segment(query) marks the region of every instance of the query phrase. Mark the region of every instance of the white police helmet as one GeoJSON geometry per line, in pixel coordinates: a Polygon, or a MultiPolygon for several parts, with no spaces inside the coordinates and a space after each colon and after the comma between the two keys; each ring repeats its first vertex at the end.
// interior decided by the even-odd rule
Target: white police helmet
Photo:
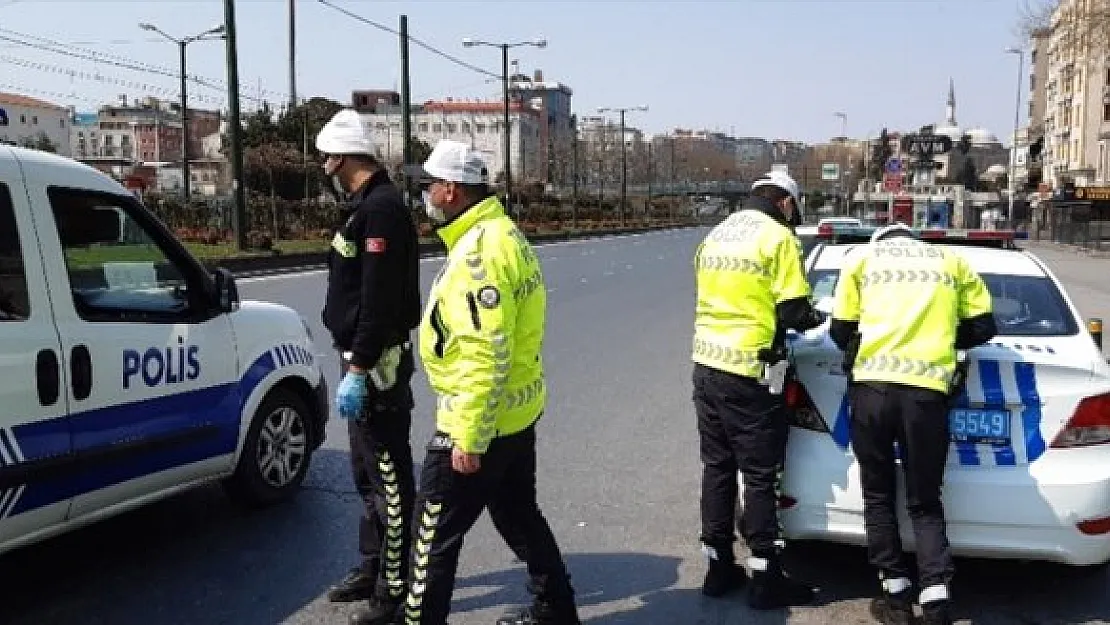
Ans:
{"type": "Polygon", "coordinates": [[[878,228],[872,235],[870,242],[875,243],[884,240],[900,236],[907,237],[916,238],[915,232],[905,224],[900,222],[878,228]]]}

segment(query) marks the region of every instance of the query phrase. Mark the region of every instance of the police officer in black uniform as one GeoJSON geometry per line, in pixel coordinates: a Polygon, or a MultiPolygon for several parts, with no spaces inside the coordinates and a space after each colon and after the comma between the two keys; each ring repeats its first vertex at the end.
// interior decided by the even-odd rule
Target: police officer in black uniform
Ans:
{"type": "Polygon", "coordinates": [[[348,421],[352,467],[355,485],[366,506],[359,530],[360,564],[327,593],[331,602],[369,601],[366,609],[359,612],[360,622],[369,625],[388,622],[405,595],[414,493],[413,463],[410,445],[411,411],[414,405],[410,382],[415,367],[409,332],[420,322],[418,239],[414,223],[396,187],[374,156],[374,145],[353,109],[338,112],[320,132],[315,145],[326,158],[324,170],[337,194],[348,196],[342,223],[331,242],[327,296],[322,317],[341,356],[343,377],[335,396],[340,417],[348,421]]]}

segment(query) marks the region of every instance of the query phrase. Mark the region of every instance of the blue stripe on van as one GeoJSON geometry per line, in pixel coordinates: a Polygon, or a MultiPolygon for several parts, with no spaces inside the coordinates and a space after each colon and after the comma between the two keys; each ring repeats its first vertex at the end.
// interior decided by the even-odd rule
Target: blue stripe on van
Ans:
{"type": "Polygon", "coordinates": [[[836,445],[843,450],[847,450],[850,444],[850,408],[848,394],[844,393],[833,426],[831,435],[836,445]]]}
{"type": "Polygon", "coordinates": [[[1042,405],[1037,385],[1035,364],[1027,362],[1015,363],[1015,376],[1023,407],[1022,418],[1027,458],[1027,462],[1031,463],[1040,457],[1046,451],[1046,444],[1041,433],[1040,426],[1042,418],[1042,405]]]}
{"type": "Polygon", "coordinates": [[[187,441],[171,448],[125,456],[114,462],[96,465],[92,470],[29,483],[9,515],[19,514],[143,476],[234,452],[238,442],[243,403],[266,376],[277,368],[272,351],[267,351],[249,366],[240,381],[196,390],[78,413],[67,419],[61,417],[12,427],[12,431],[27,461],[66,455],[71,452],[71,441],[78,452],[98,449],[120,441],[144,440],[180,433],[199,426],[214,426],[214,435],[187,441]],[[196,405],[212,405],[213,409],[199,416],[193,409],[196,405]]]}

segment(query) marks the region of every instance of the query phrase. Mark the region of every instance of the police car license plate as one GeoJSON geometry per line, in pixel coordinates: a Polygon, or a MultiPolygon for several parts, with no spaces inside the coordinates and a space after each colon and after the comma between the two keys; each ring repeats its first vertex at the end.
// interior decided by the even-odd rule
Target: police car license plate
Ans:
{"type": "Polygon", "coordinates": [[[1009,410],[973,409],[954,409],[949,414],[950,437],[953,441],[973,443],[988,443],[1009,444],[1011,435],[1011,416],[1009,410]]]}

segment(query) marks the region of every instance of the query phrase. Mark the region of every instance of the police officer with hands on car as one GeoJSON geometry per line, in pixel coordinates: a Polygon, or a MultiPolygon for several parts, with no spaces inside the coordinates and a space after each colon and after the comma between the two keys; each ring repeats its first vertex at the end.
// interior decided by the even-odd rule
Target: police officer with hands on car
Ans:
{"type": "Polygon", "coordinates": [[[319,132],[315,146],[325,157],[324,170],[337,194],[345,199],[341,224],[331,243],[327,295],[322,317],[341,356],[343,377],[335,395],[339,416],[348,422],[353,478],[365,507],[359,530],[359,548],[363,562],[327,593],[331,601],[346,602],[368,599],[368,608],[360,612],[364,624],[387,623],[404,599],[414,495],[413,460],[409,441],[413,400],[410,383],[415,366],[409,334],[419,321],[420,311],[418,239],[414,223],[398,191],[375,156],[374,145],[356,112],[347,108],[337,113],[319,132]]]}
{"type": "Polygon", "coordinates": [[[420,357],[437,398],[436,433],[428,445],[417,497],[409,592],[399,621],[411,625],[443,625],[449,612],[460,551],[464,537],[485,509],[514,554],[526,563],[534,600],[530,608],[497,621],[502,625],[579,625],[574,596],[561,551],[538,505],[536,487],[536,422],[545,409],[547,391],[541,354],[545,328],[546,291],[539,260],[526,239],[488,188],[488,170],[478,153],[462,142],[441,140],[423,165],[427,179],[423,205],[448,250],[448,258],[431,288],[419,333],[420,357]]]}
{"type": "Polygon", "coordinates": [[[744,569],[736,563],[734,551],[738,489],[737,470],[743,474],[745,488],[741,530],[751,552],[747,562],[752,575],[748,604],[757,609],[770,609],[810,603],[815,589],[790,578],[782,569],[777,512],[777,487],[785,456],[788,430],[782,392],[786,371],[785,335],[788,329],[803,331],[819,326],[825,317],[810,305],[810,288],[803,271],[801,246],[791,227],[800,221],[800,189],[787,173],[773,171],[754,181],[749,202],[711,231],[696,252],[696,296],[693,385],[703,468],[701,495],[702,546],[710,561],[701,592],[715,598],[737,589],[749,581],[744,569]]]}
{"type": "Polygon", "coordinates": [[[950,443],[948,415],[954,397],[960,394],[962,371],[956,353],[983,344],[996,334],[991,295],[983,281],[958,253],[918,240],[913,231],[901,223],[876,230],[870,244],[848,254],[835,290],[830,336],[845,354],[844,366],[848,374],[852,448],[860,469],[869,557],[879,574],[882,593],[870,603],[872,615],[884,624],[899,625],[914,622],[912,584],[901,543],[896,512],[896,456],[900,453],[905,480],[907,507],[913,526],[921,591],[919,597],[926,625],[952,624],[948,586],[954,572],[940,493],[950,443]]]}

